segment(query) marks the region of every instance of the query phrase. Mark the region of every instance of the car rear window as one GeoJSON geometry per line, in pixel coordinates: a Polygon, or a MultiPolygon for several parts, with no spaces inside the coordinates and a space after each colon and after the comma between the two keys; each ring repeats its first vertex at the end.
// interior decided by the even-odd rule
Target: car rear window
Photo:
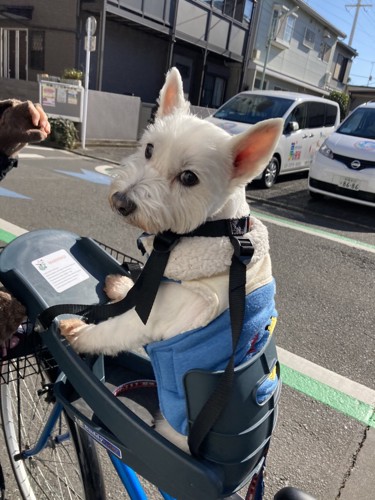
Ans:
{"type": "Polygon", "coordinates": [[[254,124],[266,119],[282,117],[293,103],[292,99],[271,96],[255,95],[239,94],[223,105],[213,116],[222,119],[250,124],[254,124]]]}

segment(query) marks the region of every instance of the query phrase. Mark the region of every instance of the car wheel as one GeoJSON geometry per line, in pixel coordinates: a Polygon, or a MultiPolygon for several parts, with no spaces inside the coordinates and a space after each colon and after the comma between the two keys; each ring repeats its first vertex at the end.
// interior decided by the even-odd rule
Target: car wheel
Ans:
{"type": "Polygon", "coordinates": [[[262,187],[269,189],[270,188],[275,184],[279,172],[280,164],[278,158],[274,155],[271,160],[265,169],[262,176],[261,183],[262,187]]]}

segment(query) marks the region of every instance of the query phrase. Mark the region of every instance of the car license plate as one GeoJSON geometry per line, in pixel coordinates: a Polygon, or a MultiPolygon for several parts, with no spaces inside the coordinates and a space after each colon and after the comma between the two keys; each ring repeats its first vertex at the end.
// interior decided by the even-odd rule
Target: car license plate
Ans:
{"type": "Polygon", "coordinates": [[[357,180],[353,178],[347,177],[340,177],[339,180],[339,186],[344,188],[352,190],[357,191],[360,189],[360,182],[357,180]]]}

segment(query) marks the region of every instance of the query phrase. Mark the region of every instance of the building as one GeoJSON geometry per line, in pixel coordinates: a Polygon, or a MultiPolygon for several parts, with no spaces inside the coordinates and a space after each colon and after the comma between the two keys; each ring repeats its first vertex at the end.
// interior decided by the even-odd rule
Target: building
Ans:
{"type": "Polygon", "coordinates": [[[146,103],[155,103],[167,69],[175,64],[181,72],[187,96],[193,105],[216,107],[243,88],[263,88],[301,91],[325,95],[332,89],[344,90],[352,59],[357,54],[340,39],[346,35],[326,21],[301,0],[137,0],[10,0],[0,8],[0,79],[36,82],[40,73],[60,77],[66,67],[86,71],[85,35],[87,18],[92,15],[96,21],[96,50],[90,53],[89,89],[127,95],[137,95],[146,103]]]}
{"type": "Polygon", "coordinates": [[[250,89],[258,88],[304,92],[320,95],[327,95],[332,90],[344,91],[350,70],[352,60],[357,54],[355,50],[342,42],[346,35],[322,17],[301,0],[260,0],[254,16],[254,29],[251,36],[250,49],[251,55],[245,82],[250,89]]]}
{"type": "Polygon", "coordinates": [[[140,96],[144,102],[155,102],[166,71],[173,64],[180,69],[184,82],[184,88],[192,103],[207,106],[217,106],[232,93],[239,91],[239,81],[233,82],[232,75],[239,77],[243,74],[249,40],[249,30],[253,7],[253,0],[202,0],[66,0],[62,1],[54,0],[11,0],[0,9],[1,49],[0,77],[36,81],[39,73],[61,76],[64,69],[73,67],[85,71],[85,52],[84,47],[86,19],[93,15],[97,20],[96,41],[96,50],[90,54],[90,88],[115,93],[140,96]]]}

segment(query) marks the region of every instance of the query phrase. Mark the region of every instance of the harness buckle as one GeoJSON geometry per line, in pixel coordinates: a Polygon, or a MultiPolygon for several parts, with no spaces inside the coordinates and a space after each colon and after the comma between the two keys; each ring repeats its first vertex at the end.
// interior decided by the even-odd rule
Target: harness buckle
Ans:
{"type": "Polygon", "coordinates": [[[254,252],[254,248],[251,242],[248,238],[232,236],[231,238],[231,242],[234,249],[234,254],[243,264],[248,265],[253,257],[254,252]]]}
{"type": "Polygon", "coordinates": [[[167,253],[171,251],[177,244],[181,237],[182,236],[177,234],[170,231],[166,231],[157,234],[154,239],[153,245],[153,249],[158,253],[167,253]]]}

